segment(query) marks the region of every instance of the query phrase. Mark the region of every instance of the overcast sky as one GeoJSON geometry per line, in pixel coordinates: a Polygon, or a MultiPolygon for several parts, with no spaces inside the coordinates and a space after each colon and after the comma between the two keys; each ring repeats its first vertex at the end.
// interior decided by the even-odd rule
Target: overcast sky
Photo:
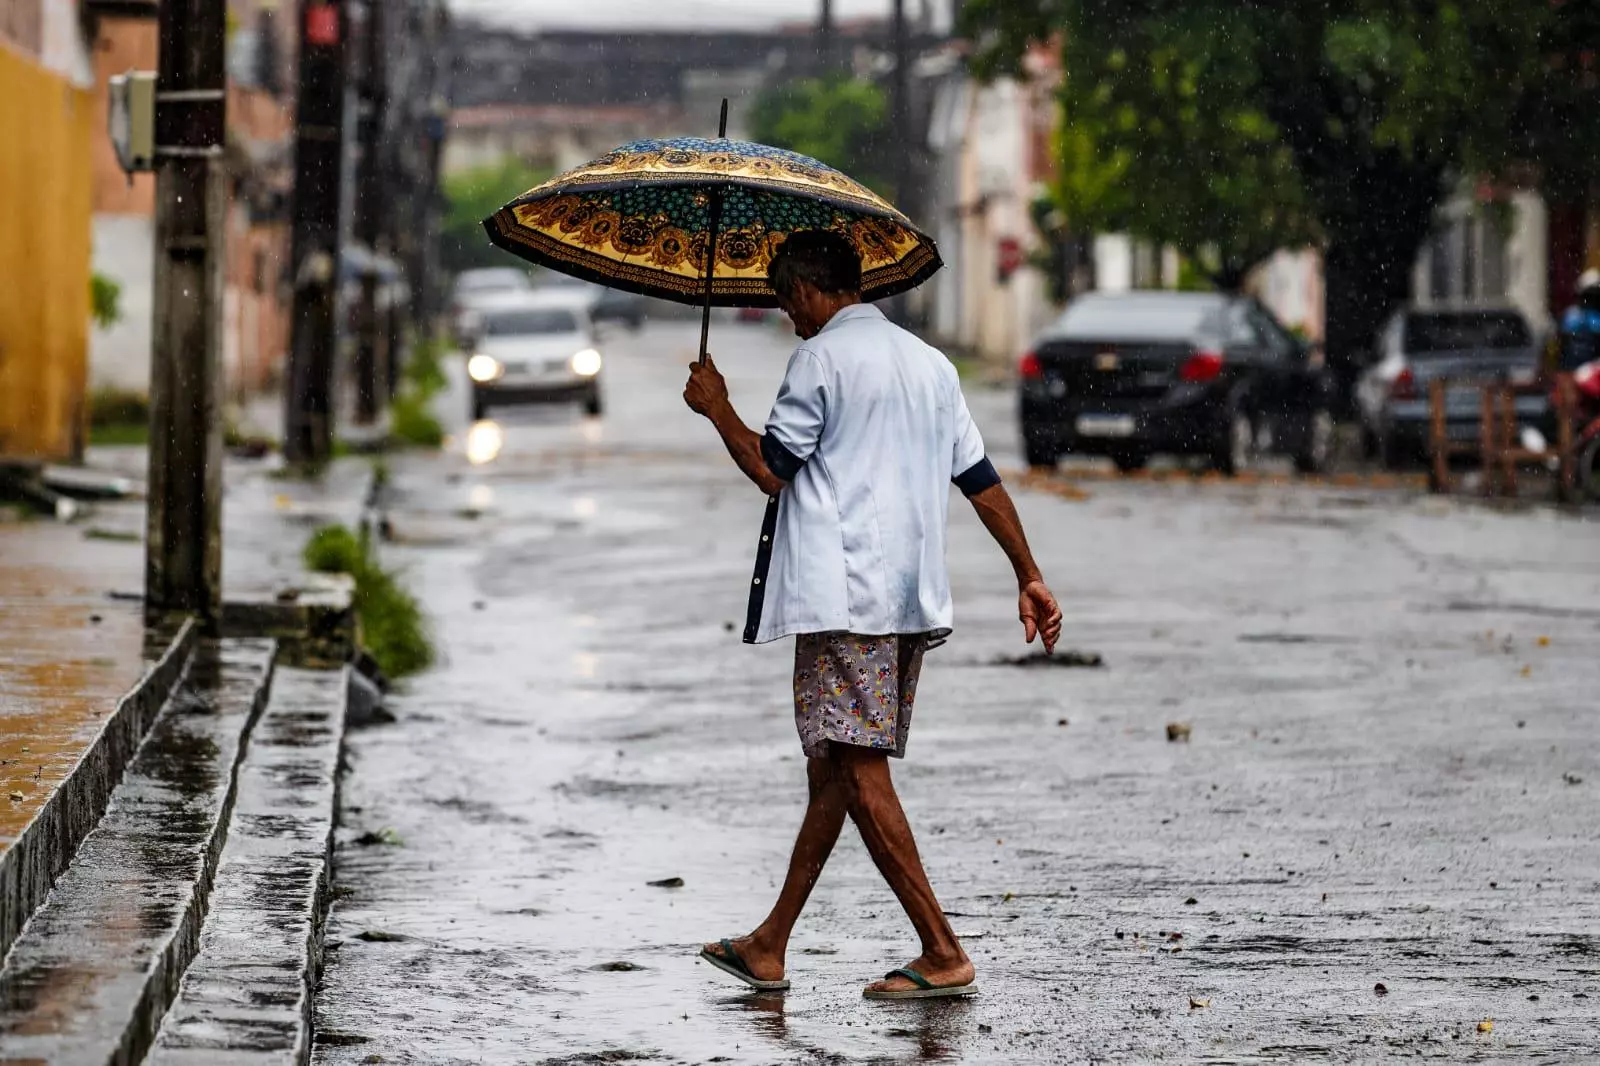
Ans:
{"type": "MultiPolygon", "coordinates": [[[[752,28],[815,18],[820,10],[819,0],[449,0],[457,15],[511,23],[533,30],[546,27],[729,27],[752,28]]],[[[835,18],[888,15],[890,0],[834,0],[835,18]]],[[[944,10],[948,0],[907,0],[907,11],[913,18],[926,1],[936,13],[944,10]]]]}

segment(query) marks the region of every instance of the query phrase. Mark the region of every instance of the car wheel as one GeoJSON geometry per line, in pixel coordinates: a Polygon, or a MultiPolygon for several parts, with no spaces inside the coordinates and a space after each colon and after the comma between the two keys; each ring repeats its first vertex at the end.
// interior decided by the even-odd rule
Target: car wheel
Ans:
{"type": "Polygon", "coordinates": [[[1024,436],[1024,456],[1027,463],[1030,467],[1053,469],[1057,464],[1059,456],[1055,448],[1049,444],[1024,436]]]}
{"type": "Polygon", "coordinates": [[[599,389],[595,388],[588,395],[584,402],[584,412],[590,416],[600,416],[603,412],[603,400],[599,389]]]}
{"type": "Polygon", "coordinates": [[[1255,430],[1249,415],[1230,402],[1212,451],[1211,460],[1213,467],[1226,476],[1234,476],[1248,468],[1253,457],[1255,430]]]}
{"type": "Polygon", "coordinates": [[[1395,436],[1391,430],[1379,440],[1381,465],[1388,471],[1400,471],[1423,464],[1426,459],[1425,449],[1395,436]]]}
{"type": "Polygon", "coordinates": [[[1596,437],[1580,450],[1576,456],[1574,485],[1580,497],[1600,503],[1600,437],[1596,437]]]}
{"type": "Polygon", "coordinates": [[[1118,472],[1125,474],[1131,473],[1142,469],[1148,464],[1149,456],[1143,452],[1133,451],[1120,451],[1112,453],[1111,459],[1118,472]]]}
{"type": "Polygon", "coordinates": [[[1296,469],[1300,474],[1319,474],[1325,471],[1329,464],[1336,429],[1332,413],[1326,409],[1320,409],[1313,412],[1305,432],[1305,438],[1293,458],[1296,469]]]}
{"type": "Polygon", "coordinates": [[[1362,458],[1370,462],[1377,460],[1380,456],[1380,439],[1370,426],[1363,424],[1360,429],[1362,458]]]}

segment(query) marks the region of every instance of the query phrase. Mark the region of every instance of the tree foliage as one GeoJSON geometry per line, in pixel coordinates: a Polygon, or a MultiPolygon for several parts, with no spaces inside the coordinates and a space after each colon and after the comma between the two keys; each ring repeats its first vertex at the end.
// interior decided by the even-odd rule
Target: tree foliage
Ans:
{"type": "Polygon", "coordinates": [[[886,148],[895,142],[890,135],[888,99],[882,88],[873,82],[839,75],[769,85],[757,98],[751,113],[751,135],[756,141],[808,155],[840,170],[883,196],[892,191],[886,148]]]}
{"type": "Polygon", "coordinates": [[[509,156],[497,163],[458,172],[444,177],[442,187],[446,207],[440,230],[440,262],[446,271],[453,274],[466,269],[507,265],[508,257],[490,244],[482,227],[482,221],[512,199],[550,177],[550,171],[534,167],[515,157],[509,156]]]}
{"type": "Polygon", "coordinates": [[[1407,296],[1410,267],[1441,201],[1463,176],[1535,169],[1551,181],[1583,171],[1597,125],[1592,68],[1583,89],[1584,40],[1593,49],[1596,0],[1326,0],[1284,5],[1235,0],[972,0],[966,6],[966,26],[979,45],[974,65],[981,74],[1016,72],[1030,43],[1060,40],[1065,71],[1058,197],[1091,226],[1120,229],[1188,249],[1215,247],[1223,267],[1248,263],[1274,247],[1320,237],[1326,254],[1330,355],[1362,345],[1391,305],[1407,296]]]}

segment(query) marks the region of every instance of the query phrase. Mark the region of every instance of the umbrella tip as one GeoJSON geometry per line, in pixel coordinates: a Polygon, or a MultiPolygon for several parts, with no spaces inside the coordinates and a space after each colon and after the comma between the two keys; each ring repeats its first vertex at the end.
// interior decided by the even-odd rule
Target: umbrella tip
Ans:
{"type": "Polygon", "coordinates": [[[725,96],[721,102],[718,137],[726,139],[727,134],[727,128],[729,101],[725,96]]]}

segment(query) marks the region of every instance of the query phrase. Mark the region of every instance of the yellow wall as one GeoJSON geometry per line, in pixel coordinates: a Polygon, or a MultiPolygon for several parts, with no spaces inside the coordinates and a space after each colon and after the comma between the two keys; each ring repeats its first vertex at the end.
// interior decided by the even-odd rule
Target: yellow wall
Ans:
{"type": "Polygon", "coordinates": [[[91,263],[91,95],[0,43],[0,259],[0,457],[67,459],[80,456],[84,434],[91,263]]]}

